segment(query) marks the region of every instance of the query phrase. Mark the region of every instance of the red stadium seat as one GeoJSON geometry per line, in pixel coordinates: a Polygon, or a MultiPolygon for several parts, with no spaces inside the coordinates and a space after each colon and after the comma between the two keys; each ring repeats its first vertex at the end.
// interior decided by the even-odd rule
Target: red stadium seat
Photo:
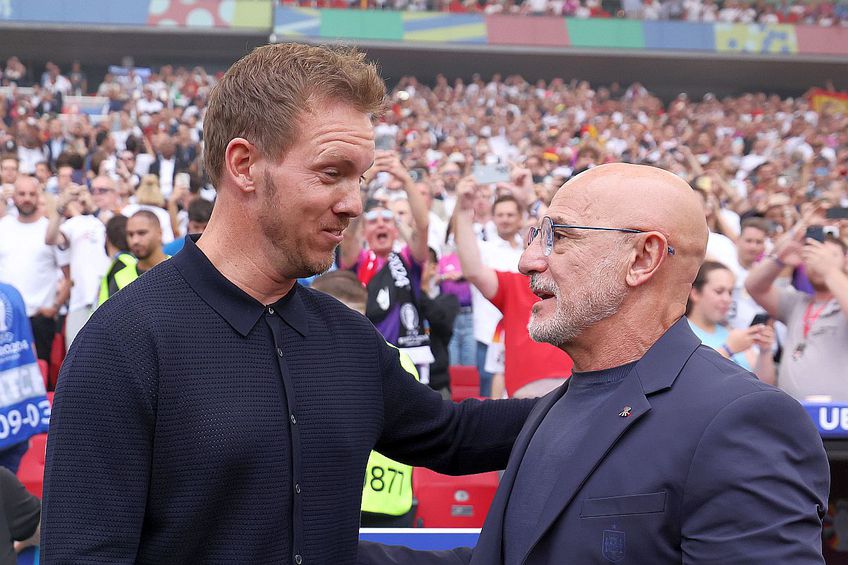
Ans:
{"type": "Polygon", "coordinates": [[[47,434],[39,434],[30,438],[30,447],[23,457],[20,464],[17,475],[29,492],[35,496],[41,498],[43,489],[43,480],[46,458],[46,454],[47,434]]]}
{"type": "Polygon", "coordinates": [[[467,398],[479,398],[480,388],[478,369],[474,366],[464,366],[456,365],[449,367],[450,384],[452,401],[458,402],[467,398]]]}
{"type": "Polygon", "coordinates": [[[456,477],[439,474],[424,468],[415,468],[413,472],[413,490],[418,502],[415,523],[418,527],[435,528],[447,527],[458,528],[478,528],[482,526],[497,489],[499,478],[497,472],[493,472],[456,477]]]}
{"type": "Polygon", "coordinates": [[[46,360],[38,359],[38,364],[42,374],[45,386],[45,390],[48,386],[49,370],[49,366],[46,360]]]}

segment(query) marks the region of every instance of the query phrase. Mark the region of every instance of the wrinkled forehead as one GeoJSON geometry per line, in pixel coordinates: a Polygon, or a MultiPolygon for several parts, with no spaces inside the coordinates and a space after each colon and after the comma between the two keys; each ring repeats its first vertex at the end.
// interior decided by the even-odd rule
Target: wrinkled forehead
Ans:
{"type": "Polygon", "coordinates": [[[555,223],[582,224],[590,224],[597,221],[607,221],[614,211],[605,205],[601,196],[580,186],[567,183],[555,194],[547,213],[555,223]]]}

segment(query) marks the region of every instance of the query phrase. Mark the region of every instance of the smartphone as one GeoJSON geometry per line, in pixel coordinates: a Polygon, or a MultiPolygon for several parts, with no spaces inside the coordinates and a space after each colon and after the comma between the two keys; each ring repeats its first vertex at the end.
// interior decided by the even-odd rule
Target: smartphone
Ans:
{"type": "Polygon", "coordinates": [[[174,178],[174,186],[183,186],[188,188],[190,185],[190,173],[181,172],[176,174],[174,178]]]}
{"type": "Polygon", "coordinates": [[[755,315],[750,324],[750,326],[763,325],[767,323],[770,319],[769,314],[765,313],[759,313],[755,315]]]}
{"type": "Polygon", "coordinates": [[[396,136],[392,133],[379,133],[375,138],[375,150],[396,150],[396,136]]]}
{"type": "Polygon", "coordinates": [[[826,219],[848,219],[848,207],[833,207],[826,210],[826,219]]]}
{"type": "Polygon", "coordinates": [[[475,181],[479,184],[493,184],[510,181],[509,169],[506,165],[500,164],[475,164],[473,168],[472,175],[475,181]]]}
{"type": "Polygon", "coordinates": [[[806,231],[805,238],[812,239],[820,242],[824,242],[825,238],[825,234],[823,226],[809,226],[806,231]]]}

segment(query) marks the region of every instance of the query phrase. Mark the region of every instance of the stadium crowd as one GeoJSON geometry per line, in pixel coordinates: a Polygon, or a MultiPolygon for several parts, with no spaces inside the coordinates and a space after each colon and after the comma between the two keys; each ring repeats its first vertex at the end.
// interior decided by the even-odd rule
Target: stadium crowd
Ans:
{"type": "Polygon", "coordinates": [[[617,18],[703,22],[776,24],[780,23],[827,26],[848,26],[848,3],[825,0],[799,1],[775,0],[293,0],[283,3],[316,8],[399,10],[422,11],[444,11],[456,13],[517,14],[560,16],[578,18],[617,18]]]}
{"type": "MultiPolygon", "coordinates": [[[[369,292],[365,312],[390,341],[409,352],[423,380],[449,396],[449,365],[476,366],[482,396],[536,396],[559,384],[570,374],[570,361],[560,350],[530,341],[525,328],[535,297],[516,270],[528,228],[541,224],[552,193],[568,179],[593,166],[618,161],[663,167],[688,181],[701,196],[711,232],[708,259],[690,300],[690,321],[704,341],[802,400],[813,396],[848,402],[848,387],[836,377],[847,351],[838,345],[848,327],[844,253],[848,224],[840,214],[848,204],[848,115],[836,105],[813,106],[810,96],[783,98],[762,93],[695,100],[682,94],[665,103],[640,84],[595,87],[577,80],[526,81],[519,76],[421,83],[412,77],[403,78],[392,92],[387,112],[375,124],[377,159],[362,184],[366,213],[348,229],[335,268],[353,270],[369,292]],[[803,245],[807,227],[819,228],[818,243],[803,245]],[[807,296],[815,296],[823,305],[806,308],[807,296]]],[[[76,65],[66,77],[52,62],[32,88],[7,87],[0,101],[0,280],[15,285],[24,297],[40,359],[51,362],[57,329],[67,348],[93,308],[132,280],[179,250],[185,234],[201,232],[212,211],[215,193],[202,167],[202,128],[206,99],[217,78],[201,69],[163,67],[155,73],[126,69],[93,86],[76,65]],[[92,113],[61,113],[63,98],[90,91],[109,101],[92,113]]],[[[4,84],[27,74],[14,56],[5,67],[4,84]]]]}

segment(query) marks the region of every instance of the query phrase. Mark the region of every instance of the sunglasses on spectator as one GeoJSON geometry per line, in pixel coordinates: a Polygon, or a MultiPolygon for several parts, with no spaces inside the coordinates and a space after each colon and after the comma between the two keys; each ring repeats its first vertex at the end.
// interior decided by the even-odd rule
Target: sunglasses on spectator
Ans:
{"type": "Polygon", "coordinates": [[[115,189],[108,187],[92,187],[91,190],[92,194],[99,195],[107,194],[107,193],[116,191],[115,190],[115,189]]]}
{"type": "MultiPolygon", "coordinates": [[[[602,227],[584,226],[554,223],[550,217],[546,216],[542,218],[540,227],[530,227],[527,234],[526,245],[528,247],[533,243],[538,235],[541,234],[541,244],[543,248],[543,253],[545,257],[550,256],[553,250],[554,238],[554,232],[557,230],[572,229],[627,233],[646,233],[646,231],[637,229],[602,227]]],[[[670,245],[668,245],[668,255],[674,255],[676,250],[670,245]]]]}
{"type": "Polygon", "coordinates": [[[379,217],[387,221],[392,221],[394,218],[394,213],[389,210],[371,210],[364,214],[365,219],[369,222],[375,222],[379,217]]]}

